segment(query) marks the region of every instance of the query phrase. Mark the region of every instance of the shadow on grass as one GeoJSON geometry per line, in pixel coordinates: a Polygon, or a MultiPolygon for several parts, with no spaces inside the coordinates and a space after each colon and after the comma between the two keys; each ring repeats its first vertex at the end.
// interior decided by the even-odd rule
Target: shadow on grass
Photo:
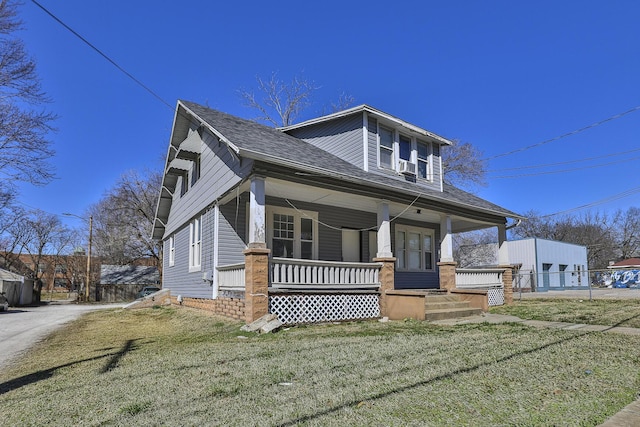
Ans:
{"type": "Polygon", "coordinates": [[[134,344],[137,339],[135,340],[127,340],[122,349],[114,353],[110,353],[90,358],[83,359],[25,375],[3,383],[0,383],[0,395],[27,385],[51,378],[58,369],[69,367],[85,362],[93,361],[111,357],[108,362],[100,371],[100,373],[105,373],[116,367],[118,362],[122,357],[133,349],[135,349],[134,344]]]}
{"type": "Polygon", "coordinates": [[[286,427],[308,422],[315,419],[334,413],[343,409],[355,406],[365,401],[375,401],[395,394],[409,391],[429,384],[448,379],[454,378],[455,376],[473,372],[484,367],[509,361],[518,357],[532,354],[545,349],[595,333],[607,332],[639,316],[635,315],[601,331],[590,331],[574,335],[539,346],[505,356],[499,359],[480,363],[475,365],[463,368],[431,378],[410,384],[382,393],[360,399],[353,400],[327,409],[322,411],[297,418],[277,425],[280,427],[286,427]]]}

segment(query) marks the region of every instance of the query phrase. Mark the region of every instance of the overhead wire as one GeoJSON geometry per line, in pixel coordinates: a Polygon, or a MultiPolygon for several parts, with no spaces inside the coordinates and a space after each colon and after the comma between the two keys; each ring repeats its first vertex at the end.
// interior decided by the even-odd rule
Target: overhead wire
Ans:
{"type": "Polygon", "coordinates": [[[621,113],[616,114],[607,118],[583,127],[567,133],[527,146],[496,155],[482,159],[482,160],[486,161],[514,154],[525,151],[574,135],[596,127],[613,120],[617,119],[634,112],[640,110],[640,106],[636,106],[621,113]]]}
{"type": "Polygon", "coordinates": [[[559,170],[549,171],[545,171],[528,173],[512,175],[492,176],[491,179],[506,179],[524,177],[564,173],[570,172],[607,166],[623,163],[640,159],[640,155],[636,157],[628,158],[627,159],[611,162],[594,165],[590,165],[576,168],[559,170]]]}
{"type": "Polygon", "coordinates": [[[640,151],[640,147],[636,149],[630,150],[622,152],[612,153],[593,157],[571,160],[560,162],[551,163],[535,165],[530,165],[496,169],[487,170],[487,173],[510,171],[529,169],[534,169],[546,167],[559,166],[569,164],[579,163],[594,160],[625,155],[640,151]]]}
{"type": "Polygon", "coordinates": [[[114,66],[121,72],[134,82],[141,87],[158,100],[174,112],[175,108],[149,87],[143,83],[121,66],[114,60],[97,47],[90,42],[51,12],[37,1],[35,0],[31,0],[32,2],[57,22],[87,45],[114,66]]]}
{"type": "Polygon", "coordinates": [[[573,208],[545,215],[537,216],[537,218],[546,218],[550,217],[564,214],[583,209],[592,207],[627,197],[640,192],[640,187],[636,187],[620,193],[607,197],[603,199],[573,208]]]}

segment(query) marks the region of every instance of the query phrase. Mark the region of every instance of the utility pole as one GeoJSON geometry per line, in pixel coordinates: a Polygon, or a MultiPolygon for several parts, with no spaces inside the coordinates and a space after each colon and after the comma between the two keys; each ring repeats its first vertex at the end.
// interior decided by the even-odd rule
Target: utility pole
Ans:
{"type": "Polygon", "coordinates": [[[93,219],[91,215],[89,218],[89,237],[88,246],[87,267],[86,276],[85,297],[85,301],[89,303],[90,289],[91,267],[92,243],[92,221],[93,219]]]}

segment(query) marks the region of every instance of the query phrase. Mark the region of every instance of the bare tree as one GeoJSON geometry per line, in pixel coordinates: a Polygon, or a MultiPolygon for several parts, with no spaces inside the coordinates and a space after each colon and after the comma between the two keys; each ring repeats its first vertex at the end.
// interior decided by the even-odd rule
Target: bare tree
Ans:
{"type": "Polygon", "coordinates": [[[621,259],[631,258],[640,254],[640,208],[632,207],[625,212],[620,210],[616,212],[613,223],[615,227],[615,232],[621,259]]]}
{"type": "Polygon", "coordinates": [[[273,72],[268,80],[256,75],[257,91],[240,89],[239,93],[245,105],[259,112],[259,116],[255,118],[256,121],[268,123],[274,126],[287,126],[293,124],[301,112],[311,104],[311,95],[317,88],[314,83],[301,76],[296,76],[288,83],[279,79],[276,72],[273,72]]]}
{"type": "Polygon", "coordinates": [[[90,212],[94,219],[94,239],[96,252],[108,262],[113,264],[122,265],[141,259],[150,259],[152,264],[161,269],[162,259],[161,244],[151,238],[153,224],[158,197],[158,189],[161,185],[162,175],[157,172],[146,172],[142,175],[134,170],[123,175],[113,188],[96,204],[90,208],[90,212]]]}
{"type": "Polygon", "coordinates": [[[485,177],[486,173],[486,163],[482,158],[482,153],[474,146],[469,143],[463,143],[453,139],[453,145],[442,148],[442,159],[445,181],[451,184],[462,187],[469,188],[476,186],[482,186],[486,185],[485,177]]]}
{"type": "Polygon", "coordinates": [[[30,257],[33,265],[32,274],[32,278],[41,278],[44,272],[39,267],[45,258],[53,257],[53,259],[69,250],[72,239],[72,231],[63,225],[58,216],[39,210],[30,213],[24,222],[27,228],[27,232],[24,238],[24,247],[25,251],[30,257]]]}
{"type": "MultiPolygon", "coordinates": [[[[21,40],[13,36],[14,32],[21,28],[22,23],[17,17],[17,3],[6,0],[0,0],[0,171],[5,177],[0,183],[5,183],[9,180],[18,180],[40,185],[48,183],[53,177],[53,172],[48,160],[54,153],[47,137],[53,129],[52,124],[55,118],[54,114],[41,109],[42,105],[50,101],[42,90],[36,71],[36,63],[27,53],[21,40]]],[[[0,192],[1,198],[6,191],[0,192]]]]}
{"type": "Polygon", "coordinates": [[[498,251],[497,240],[497,231],[494,227],[493,229],[486,229],[462,233],[453,234],[453,255],[455,260],[457,260],[461,268],[472,267],[481,267],[497,264],[497,255],[498,251]]]}

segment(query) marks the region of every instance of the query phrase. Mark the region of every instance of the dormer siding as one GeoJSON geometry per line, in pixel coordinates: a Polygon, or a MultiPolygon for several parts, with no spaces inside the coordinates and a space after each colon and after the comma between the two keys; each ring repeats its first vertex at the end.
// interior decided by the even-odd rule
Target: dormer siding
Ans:
{"type": "Polygon", "coordinates": [[[364,159],[363,138],[363,114],[354,114],[327,122],[287,131],[286,133],[303,140],[320,148],[360,168],[365,169],[364,159]]]}

